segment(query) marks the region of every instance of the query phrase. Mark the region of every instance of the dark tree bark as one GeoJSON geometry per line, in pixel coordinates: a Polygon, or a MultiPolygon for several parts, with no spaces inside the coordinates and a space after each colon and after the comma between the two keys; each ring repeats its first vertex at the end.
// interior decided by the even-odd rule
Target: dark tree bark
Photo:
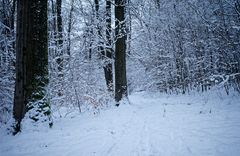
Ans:
{"type": "Polygon", "coordinates": [[[112,41],[111,37],[112,33],[111,22],[111,2],[110,0],[106,0],[106,40],[107,38],[106,48],[105,59],[107,59],[106,66],[104,68],[105,77],[107,86],[109,91],[112,92],[113,92],[113,79],[112,62],[111,64],[113,51],[112,46],[112,41]]]}
{"type": "Polygon", "coordinates": [[[125,96],[127,96],[127,86],[126,67],[126,39],[125,20],[125,8],[126,0],[115,0],[115,28],[116,26],[115,33],[116,37],[115,54],[115,98],[116,102],[118,102],[125,96]]]}
{"type": "Polygon", "coordinates": [[[56,0],[57,17],[57,24],[58,38],[58,45],[61,49],[62,48],[63,40],[63,33],[62,35],[63,31],[62,18],[61,9],[62,11],[62,0],[56,0]]]}
{"type": "Polygon", "coordinates": [[[56,17],[57,25],[56,23],[57,27],[57,37],[56,35],[57,43],[57,61],[56,59],[58,66],[58,76],[61,86],[58,91],[58,96],[62,96],[63,94],[63,64],[64,60],[63,55],[63,33],[62,16],[61,12],[62,8],[62,0],[56,0],[56,13],[57,13],[56,15],[57,19],[56,17]]]}
{"type": "Polygon", "coordinates": [[[112,66],[112,62],[111,64],[112,58],[112,52],[111,43],[112,45],[111,36],[111,2],[110,0],[106,0],[106,37],[107,41],[106,46],[107,46],[105,50],[103,46],[104,42],[101,40],[103,40],[103,36],[101,32],[102,29],[99,24],[100,21],[99,16],[99,0],[95,0],[96,20],[97,18],[98,24],[97,28],[98,36],[100,39],[98,49],[102,56],[102,58],[104,61],[104,72],[106,83],[108,90],[108,91],[113,92],[113,81],[112,66]]]}
{"type": "MultiPolygon", "coordinates": [[[[74,0],[71,0],[71,6],[69,14],[68,24],[67,35],[67,43],[68,41],[67,49],[67,53],[68,57],[70,57],[71,43],[71,38],[70,37],[72,29],[72,24],[73,12],[74,4],[74,0]]],[[[68,59],[67,62],[69,61],[68,59]]]]}
{"type": "Polygon", "coordinates": [[[37,111],[35,115],[29,117],[36,121],[42,115],[50,116],[50,107],[49,100],[47,96],[46,88],[48,83],[48,43],[47,20],[47,0],[32,1],[26,0],[18,0],[17,3],[17,27],[16,50],[16,76],[15,91],[13,111],[13,115],[16,121],[15,130],[15,134],[21,130],[20,127],[21,122],[24,116],[27,111],[33,108],[37,111]]]}
{"type": "MultiPolygon", "coordinates": [[[[56,2],[55,4],[54,0],[51,0],[51,4],[52,18],[53,18],[52,23],[53,37],[55,40],[54,39],[55,43],[53,44],[57,45],[56,39],[57,35],[56,24],[57,19],[56,18],[56,8],[55,10],[56,6],[56,2]]],[[[54,50],[54,55],[56,53],[54,50]]]]}

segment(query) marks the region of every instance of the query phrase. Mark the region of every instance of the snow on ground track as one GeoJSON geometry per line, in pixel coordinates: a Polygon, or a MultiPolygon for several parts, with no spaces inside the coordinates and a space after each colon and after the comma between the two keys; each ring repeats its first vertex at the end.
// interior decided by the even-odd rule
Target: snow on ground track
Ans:
{"type": "Polygon", "coordinates": [[[130,96],[131,105],[122,105],[117,108],[113,108],[103,111],[97,116],[87,114],[77,115],[71,115],[65,118],[55,120],[54,126],[51,130],[44,127],[31,128],[27,124],[20,135],[14,137],[7,135],[1,128],[0,135],[0,156],[40,156],[44,155],[49,156],[142,156],[223,156],[240,156],[240,100],[239,96],[228,96],[216,94],[211,95],[207,94],[200,96],[186,96],[150,95],[143,93],[139,93],[130,96]]]}

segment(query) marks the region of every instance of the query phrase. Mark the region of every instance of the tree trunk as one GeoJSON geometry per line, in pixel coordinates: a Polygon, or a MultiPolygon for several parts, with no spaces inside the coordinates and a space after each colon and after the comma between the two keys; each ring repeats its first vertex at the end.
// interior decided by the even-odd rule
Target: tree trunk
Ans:
{"type": "Polygon", "coordinates": [[[125,21],[125,7],[126,1],[124,0],[115,0],[115,28],[116,26],[115,33],[116,37],[115,54],[115,98],[116,102],[118,102],[125,96],[127,96],[127,86],[126,67],[126,40],[125,21]]]}
{"type": "Polygon", "coordinates": [[[113,92],[113,80],[112,63],[112,56],[113,52],[112,45],[112,41],[111,37],[112,33],[111,22],[111,2],[110,0],[106,0],[106,40],[107,38],[106,48],[105,59],[107,59],[106,64],[104,67],[104,70],[106,82],[108,89],[111,92],[113,92]]]}
{"type": "Polygon", "coordinates": [[[16,121],[15,130],[14,134],[20,132],[20,127],[21,121],[27,111],[33,108],[35,114],[33,114],[29,117],[36,121],[42,116],[50,116],[50,107],[49,100],[47,96],[48,74],[48,42],[47,19],[47,0],[35,1],[22,0],[17,2],[17,29],[16,52],[16,76],[15,91],[13,111],[13,115],[16,121]]]}
{"type": "Polygon", "coordinates": [[[61,12],[62,6],[62,0],[56,0],[56,5],[57,21],[57,38],[56,36],[57,42],[57,61],[56,59],[58,66],[58,75],[60,86],[59,90],[58,91],[58,96],[62,96],[63,94],[63,60],[64,62],[63,53],[63,33],[62,16],[61,12]]]}
{"type": "Polygon", "coordinates": [[[107,47],[108,48],[104,49],[103,44],[104,44],[102,40],[103,40],[103,36],[101,32],[102,28],[100,26],[99,21],[100,23],[99,14],[99,0],[95,0],[95,5],[97,24],[97,29],[99,39],[98,48],[98,49],[102,56],[102,58],[104,61],[104,72],[106,83],[108,90],[108,91],[112,92],[113,90],[113,83],[112,66],[112,62],[111,64],[112,56],[111,39],[111,2],[110,0],[106,0],[106,37],[107,41],[106,45],[107,47]]]}
{"type": "MultiPolygon", "coordinates": [[[[71,6],[69,16],[68,22],[67,37],[67,43],[68,41],[67,49],[67,53],[68,57],[69,57],[70,57],[71,43],[71,38],[70,37],[72,28],[72,24],[73,12],[74,0],[71,0],[71,6]]],[[[69,59],[70,58],[68,58],[67,62],[68,64],[69,59]]]]}

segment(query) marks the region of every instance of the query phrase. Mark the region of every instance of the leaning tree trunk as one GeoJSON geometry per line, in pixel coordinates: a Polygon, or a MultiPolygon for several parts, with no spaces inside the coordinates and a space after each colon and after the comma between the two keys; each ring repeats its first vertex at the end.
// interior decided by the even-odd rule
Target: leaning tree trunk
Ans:
{"type": "Polygon", "coordinates": [[[127,96],[127,86],[126,67],[126,36],[127,38],[125,27],[125,8],[126,0],[115,0],[115,28],[116,26],[115,33],[116,37],[115,54],[115,98],[116,102],[118,102],[125,96],[127,96]]]}
{"type": "Polygon", "coordinates": [[[27,111],[32,110],[29,117],[37,122],[40,119],[49,120],[50,110],[50,105],[49,100],[47,95],[48,75],[48,43],[47,20],[47,0],[32,1],[26,0],[18,0],[17,3],[17,29],[16,52],[16,76],[15,91],[13,111],[13,115],[16,121],[15,130],[15,134],[21,130],[20,127],[21,122],[24,116],[27,111]]]}

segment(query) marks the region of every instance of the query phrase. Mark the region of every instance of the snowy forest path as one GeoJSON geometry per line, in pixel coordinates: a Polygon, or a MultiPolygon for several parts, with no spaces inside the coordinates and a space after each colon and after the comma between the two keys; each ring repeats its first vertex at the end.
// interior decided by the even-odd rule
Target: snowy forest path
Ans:
{"type": "Polygon", "coordinates": [[[140,93],[129,96],[130,104],[122,104],[118,107],[102,110],[99,114],[95,115],[89,113],[77,114],[69,114],[64,118],[55,118],[53,128],[51,129],[41,125],[34,127],[28,120],[24,122],[22,133],[16,136],[6,135],[2,135],[2,129],[0,129],[0,156],[40,156],[44,155],[57,156],[162,156],[201,156],[205,155],[218,156],[226,156],[224,155],[238,156],[240,152],[240,139],[239,135],[240,129],[240,96],[219,98],[208,96],[203,97],[197,96],[177,96],[161,95],[155,96],[143,93],[140,93]]]}

